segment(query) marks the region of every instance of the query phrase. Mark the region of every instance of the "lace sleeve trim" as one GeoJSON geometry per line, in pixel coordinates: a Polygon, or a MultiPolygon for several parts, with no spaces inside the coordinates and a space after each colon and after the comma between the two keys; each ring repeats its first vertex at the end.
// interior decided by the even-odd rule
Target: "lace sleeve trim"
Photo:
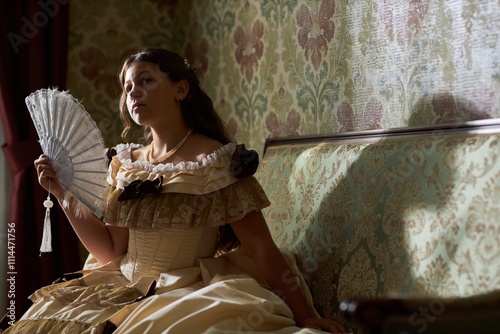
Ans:
{"type": "Polygon", "coordinates": [[[108,206],[104,218],[105,223],[118,226],[132,228],[158,229],[163,228],[186,229],[213,226],[219,226],[242,219],[248,212],[261,210],[270,204],[268,199],[258,181],[253,177],[246,177],[222,189],[207,194],[167,193],[147,196],[127,201],[117,201],[121,191],[112,187],[108,200],[108,206]]]}

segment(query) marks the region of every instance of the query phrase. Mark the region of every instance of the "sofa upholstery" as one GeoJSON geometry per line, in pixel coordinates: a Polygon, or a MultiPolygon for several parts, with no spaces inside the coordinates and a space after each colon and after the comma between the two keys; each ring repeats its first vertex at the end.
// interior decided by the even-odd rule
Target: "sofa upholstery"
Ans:
{"type": "Polygon", "coordinates": [[[271,206],[265,209],[264,214],[277,245],[294,253],[312,293],[315,304],[320,314],[346,322],[338,308],[343,301],[359,298],[454,298],[478,295],[500,289],[500,124],[493,122],[470,122],[460,125],[356,133],[285,139],[271,139],[266,142],[266,149],[256,175],[271,201],[271,206]]]}

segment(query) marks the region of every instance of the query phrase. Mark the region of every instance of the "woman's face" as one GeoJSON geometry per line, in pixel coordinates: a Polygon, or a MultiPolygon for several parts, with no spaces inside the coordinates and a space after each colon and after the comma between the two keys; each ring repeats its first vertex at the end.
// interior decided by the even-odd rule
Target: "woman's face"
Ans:
{"type": "Polygon", "coordinates": [[[178,84],[173,82],[166,74],[159,69],[157,65],[148,62],[138,61],[131,63],[126,72],[124,82],[124,90],[127,97],[126,102],[129,113],[134,122],[142,126],[146,125],[152,127],[166,122],[173,114],[176,110],[180,115],[180,107],[176,100],[176,96],[178,92],[178,84]]]}

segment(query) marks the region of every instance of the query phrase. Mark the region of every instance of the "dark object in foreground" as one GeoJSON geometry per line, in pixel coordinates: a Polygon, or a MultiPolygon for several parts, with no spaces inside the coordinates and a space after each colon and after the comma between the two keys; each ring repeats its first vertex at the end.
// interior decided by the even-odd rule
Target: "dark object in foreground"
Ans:
{"type": "Polygon", "coordinates": [[[417,298],[362,298],[341,302],[340,310],[348,321],[360,328],[363,334],[396,334],[423,333],[427,334],[444,333],[500,333],[500,289],[489,293],[468,297],[452,299],[445,299],[437,297],[417,298]]]}

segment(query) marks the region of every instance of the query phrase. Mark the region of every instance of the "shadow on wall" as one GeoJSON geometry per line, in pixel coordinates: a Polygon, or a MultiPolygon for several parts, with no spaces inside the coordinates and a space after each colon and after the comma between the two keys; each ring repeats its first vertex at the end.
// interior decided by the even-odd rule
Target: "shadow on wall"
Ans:
{"type": "Polygon", "coordinates": [[[455,123],[462,123],[467,121],[471,121],[483,119],[489,119],[493,117],[486,111],[480,110],[473,101],[461,97],[457,97],[446,91],[436,93],[429,97],[420,99],[413,109],[407,126],[423,126],[436,124],[437,125],[455,123]]]}
{"type": "MultiPolygon", "coordinates": [[[[424,295],[447,294],[454,288],[453,279],[450,275],[448,263],[439,261],[440,253],[445,252],[452,258],[454,246],[460,239],[455,221],[456,203],[450,202],[458,179],[455,152],[463,143],[465,137],[443,137],[442,130],[435,130],[422,136],[386,137],[376,142],[356,141],[330,145],[337,145],[330,157],[324,157],[322,164],[327,164],[331,171],[321,175],[328,183],[329,192],[323,196],[323,200],[311,219],[299,249],[310,249],[312,254],[298,260],[307,282],[310,286],[317,309],[324,316],[338,318],[338,304],[344,300],[359,297],[375,297],[396,294],[424,295]]],[[[487,116],[472,108],[472,103],[464,103],[448,94],[440,95],[436,94],[429,100],[422,99],[414,108],[409,125],[422,125],[422,119],[429,115],[429,106],[433,107],[438,117],[436,123],[451,123],[464,118],[470,120],[487,116]]]]}

